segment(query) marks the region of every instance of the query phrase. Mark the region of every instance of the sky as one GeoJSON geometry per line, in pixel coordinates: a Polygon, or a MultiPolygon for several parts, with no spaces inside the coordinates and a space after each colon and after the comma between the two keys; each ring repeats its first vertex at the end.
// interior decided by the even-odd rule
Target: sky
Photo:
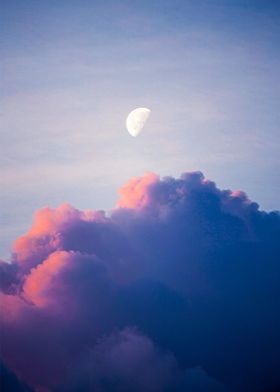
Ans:
{"type": "Polygon", "coordinates": [[[275,392],[280,390],[280,288],[279,135],[280,1],[210,0],[113,1],[65,0],[2,0],[0,16],[1,98],[0,211],[0,319],[1,341],[0,360],[1,382],[4,390],[18,392],[275,392]],[[147,107],[152,111],[143,130],[137,137],[131,137],[125,127],[127,115],[137,107],[147,107]]]}
{"type": "Polygon", "coordinates": [[[224,188],[243,189],[266,210],[279,209],[279,106],[280,88],[278,83],[280,63],[279,44],[280,30],[278,1],[201,1],[82,1],[66,0],[41,2],[31,1],[1,0],[1,220],[3,224],[1,231],[0,256],[8,258],[13,240],[31,226],[33,211],[47,205],[54,207],[66,201],[78,208],[112,209],[118,197],[117,189],[132,176],[142,175],[147,171],[153,171],[161,175],[179,175],[182,171],[199,170],[224,188]],[[152,112],[144,131],[137,139],[130,138],[125,128],[125,120],[129,112],[137,106],[149,107],[152,112]]]}

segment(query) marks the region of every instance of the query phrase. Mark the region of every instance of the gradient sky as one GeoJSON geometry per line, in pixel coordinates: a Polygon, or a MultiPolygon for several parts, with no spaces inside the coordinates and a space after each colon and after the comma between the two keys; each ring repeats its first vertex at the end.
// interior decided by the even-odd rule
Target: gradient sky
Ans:
{"type": "Polygon", "coordinates": [[[116,189],[132,176],[141,175],[146,171],[154,171],[162,175],[177,175],[183,171],[200,170],[223,188],[242,189],[264,209],[279,209],[279,154],[280,94],[279,75],[280,1],[237,0],[123,1],[56,0],[40,1],[2,0],[1,5],[1,129],[1,220],[3,224],[1,231],[0,255],[6,258],[12,241],[30,226],[33,212],[38,208],[47,205],[54,207],[66,200],[78,208],[108,209],[113,207],[117,198],[116,189]],[[128,112],[138,106],[147,106],[153,111],[143,133],[137,138],[130,137],[125,129],[125,120],[128,112]]]}

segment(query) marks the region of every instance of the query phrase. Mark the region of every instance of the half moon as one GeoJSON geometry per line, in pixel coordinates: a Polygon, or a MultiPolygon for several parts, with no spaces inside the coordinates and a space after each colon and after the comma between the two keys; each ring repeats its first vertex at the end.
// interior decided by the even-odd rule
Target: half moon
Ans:
{"type": "Polygon", "coordinates": [[[129,114],[126,121],[126,125],[127,129],[131,136],[136,137],[140,132],[144,126],[151,112],[151,110],[147,108],[137,108],[132,111],[129,114]]]}

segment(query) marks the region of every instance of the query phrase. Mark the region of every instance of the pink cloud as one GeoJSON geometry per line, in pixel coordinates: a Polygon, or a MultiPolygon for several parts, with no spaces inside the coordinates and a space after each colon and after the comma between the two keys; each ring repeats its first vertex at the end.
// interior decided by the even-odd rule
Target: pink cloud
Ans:
{"type": "Polygon", "coordinates": [[[117,207],[124,208],[139,209],[148,206],[150,202],[149,190],[151,186],[159,181],[159,177],[153,173],[147,173],[142,177],[135,177],[128,181],[124,186],[120,188],[119,192],[121,197],[117,203],[117,207]]]}
{"type": "Polygon", "coordinates": [[[58,285],[61,291],[63,290],[63,284],[61,287],[61,282],[56,283],[63,271],[63,269],[69,268],[75,256],[64,251],[58,251],[52,253],[48,258],[36,267],[32,269],[29,275],[27,276],[23,286],[23,294],[25,299],[38,307],[48,306],[55,306],[55,298],[51,295],[52,288],[58,285]]]}
{"type": "Polygon", "coordinates": [[[21,265],[22,270],[27,272],[33,267],[40,263],[54,251],[62,249],[62,237],[64,232],[78,221],[91,222],[106,222],[105,214],[101,211],[80,211],[67,204],[63,204],[54,210],[48,207],[43,208],[36,212],[31,229],[24,235],[17,239],[14,244],[14,250],[16,258],[16,262],[21,265]]]}

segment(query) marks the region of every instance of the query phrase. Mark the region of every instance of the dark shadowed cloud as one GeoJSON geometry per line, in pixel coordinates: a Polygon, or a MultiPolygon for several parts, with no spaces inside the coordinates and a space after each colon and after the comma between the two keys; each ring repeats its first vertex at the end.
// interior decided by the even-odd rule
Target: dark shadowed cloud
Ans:
{"type": "Polygon", "coordinates": [[[168,177],[162,179],[152,173],[131,180],[120,189],[120,198],[115,209],[107,213],[100,211],[80,211],[66,204],[55,209],[45,208],[37,212],[31,229],[15,241],[11,264],[1,262],[1,308],[2,361],[18,379],[39,391],[157,391],[222,392],[239,391],[265,392],[277,390],[280,385],[279,367],[280,359],[280,291],[279,286],[280,264],[280,217],[278,212],[264,212],[242,192],[219,189],[199,172],[183,173],[179,179],[168,177]]]}

